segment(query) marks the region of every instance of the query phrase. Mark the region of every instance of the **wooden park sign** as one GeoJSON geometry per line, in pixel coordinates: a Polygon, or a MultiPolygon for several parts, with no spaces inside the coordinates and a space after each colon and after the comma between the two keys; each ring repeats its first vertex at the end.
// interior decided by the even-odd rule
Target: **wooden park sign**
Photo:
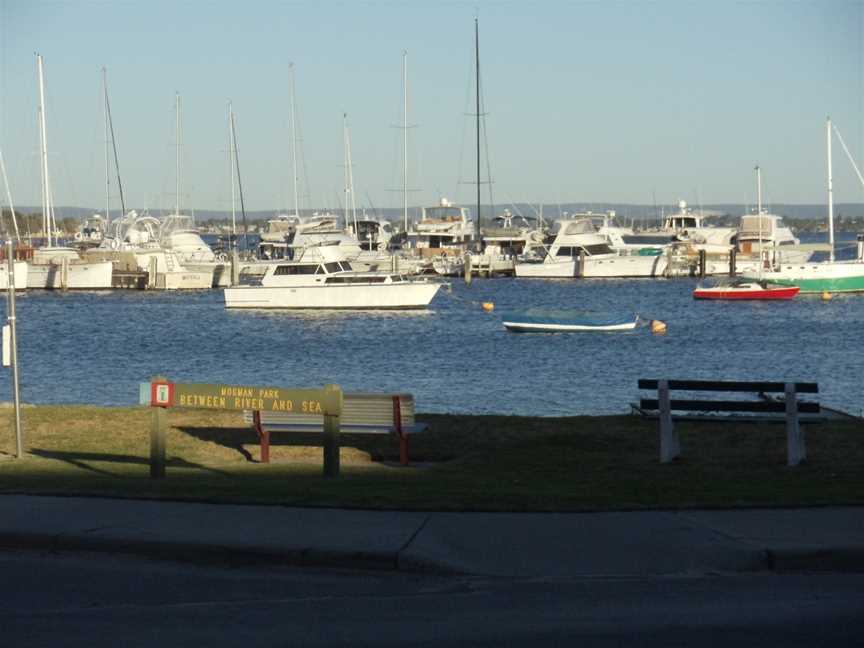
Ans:
{"type": "Polygon", "coordinates": [[[153,478],[165,478],[165,440],[167,429],[167,408],[193,408],[213,410],[253,410],[257,431],[261,434],[260,411],[323,415],[323,449],[324,475],[328,477],[339,476],[339,425],[343,404],[343,393],[339,385],[328,385],[320,389],[301,389],[223,384],[173,383],[162,377],[156,377],[148,384],[142,384],[141,395],[142,404],[149,404],[153,409],[151,420],[151,458],[150,473],[153,478]],[[145,396],[149,391],[149,400],[145,396]]]}

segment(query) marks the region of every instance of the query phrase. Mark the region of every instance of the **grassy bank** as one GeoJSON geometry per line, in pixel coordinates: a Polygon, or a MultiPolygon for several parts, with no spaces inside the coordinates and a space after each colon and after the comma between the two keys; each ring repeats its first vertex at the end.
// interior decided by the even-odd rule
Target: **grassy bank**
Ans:
{"type": "MultiPolygon", "coordinates": [[[[273,434],[270,465],[260,465],[256,434],[243,426],[239,413],[171,410],[168,440],[168,479],[156,482],[149,479],[149,410],[145,408],[114,408],[38,406],[24,409],[26,456],[21,460],[0,461],[0,492],[82,494],[304,505],[449,510],[579,510],[754,505],[811,505],[835,503],[864,503],[864,426],[859,420],[806,425],[809,463],[794,469],[785,466],[785,434],[783,424],[725,423],[679,423],[684,458],[672,465],[659,465],[657,423],[627,416],[555,418],[546,419],[497,416],[417,415],[431,426],[429,432],[411,438],[411,468],[398,467],[398,444],[386,436],[342,435],[342,476],[335,480],[322,479],[319,435],[273,434]]],[[[15,452],[10,409],[0,410],[0,458],[9,458],[15,452]]]]}

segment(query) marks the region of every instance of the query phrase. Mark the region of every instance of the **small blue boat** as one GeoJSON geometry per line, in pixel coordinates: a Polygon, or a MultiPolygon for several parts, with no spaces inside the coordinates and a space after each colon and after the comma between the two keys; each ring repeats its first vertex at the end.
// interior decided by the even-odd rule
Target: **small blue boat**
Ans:
{"type": "Polygon", "coordinates": [[[508,331],[515,332],[612,332],[633,330],[638,326],[640,319],[637,314],[623,315],[581,314],[575,313],[571,314],[560,312],[541,314],[529,313],[504,317],[503,325],[508,331]]]}

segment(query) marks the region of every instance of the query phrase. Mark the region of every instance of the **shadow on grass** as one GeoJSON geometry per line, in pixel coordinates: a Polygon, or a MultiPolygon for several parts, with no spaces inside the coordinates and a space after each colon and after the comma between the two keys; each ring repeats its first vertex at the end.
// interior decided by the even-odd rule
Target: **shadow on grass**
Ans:
{"type": "MultiPolygon", "coordinates": [[[[149,465],[149,459],[135,456],[115,454],[71,452],[48,450],[37,448],[30,448],[29,454],[42,458],[62,461],[84,470],[107,476],[120,477],[121,475],[89,465],[87,462],[106,462],[136,465],[149,465]]],[[[221,475],[228,475],[229,473],[176,457],[168,457],[166,461],[166,467],[198,469],[221,475]]]]}
{"type": "MultiPolygon", "coordinates": [[[[214,443],[228,449],[238,452],[250,463],[260,463],[260,450],[255,455],[243,446],[260,446],[259,436],[253,428],[239,427],[206,427],[178,426],[173,427],[197,440],[214,443]]],[[[399,456],[398,441],[394,435],[380,434],[357,434],[341,433],[340,438],[340,446],[349,447],[368,453],[372,462],[382,462],[398,460],[399,456]]],[[[270,449],[281,447],[323,447],[323,433],[309,432],[270,432],[270,449]]]]}

